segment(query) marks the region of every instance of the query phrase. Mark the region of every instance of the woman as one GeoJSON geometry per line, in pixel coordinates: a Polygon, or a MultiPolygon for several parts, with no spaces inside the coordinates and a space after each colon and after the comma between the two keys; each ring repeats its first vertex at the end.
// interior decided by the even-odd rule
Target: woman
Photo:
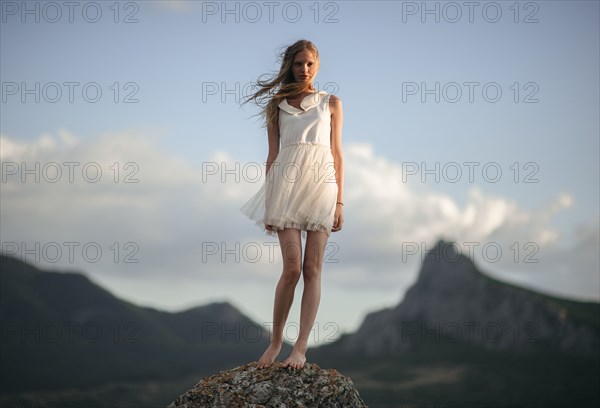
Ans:
{"type": "Polygon", "coordinates": [[[273,330],[269,347],[258,360],[257,367],[262,368],[270,366],[278,356],[283,342],[283,331],[293,299],[296,285],[303,274],[304,290],[302,297],[300,331],[292,352],[281,366],[299,369],[305,365],[308,338],[314,323],[320,299],[320,281],[324,252],[330,233],[341,230],[343,219],[343,158],[341,140],[343,114],[341,100],[336,96],[314,90],[313,82],[319,68],[319,54],[314,44],[306,40],[301,40],[288,47],[281,56],[281,69],[270,81],[256,81],[260,89],[246,101],[253,100],[263,106],[262,112],[267,129],[269,150],[266,165],[266,182],[260,189],[240,210],[273,237],[277,232],[283,259],[283,270],[276,289],[273,316],[273,330]],[[306,240],[304,258],[302,262],[302,237],[306,240]],[[260,102],[258,98],[268,93],[272,97],[263,97],[260,102]]]}

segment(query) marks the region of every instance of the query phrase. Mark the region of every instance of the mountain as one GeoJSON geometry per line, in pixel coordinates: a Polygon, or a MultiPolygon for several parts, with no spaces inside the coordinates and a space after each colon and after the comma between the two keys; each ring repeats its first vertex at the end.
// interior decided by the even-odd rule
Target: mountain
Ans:
{"type": "MultiPolygon", "coordinates": [[[[69,272],[44,271],[10,256],[0,256],[0,320],[2,327],[2,346],[0,356],[0,394],[31,391],[55,390],[71,387],[86,387],[123,381],[168,380],[190,375],[210,375],[217,369],[223,369],[257,359],[268,345],[268,333],[241,329],[256,324],[229,303],[215,303],[176,313],[171,313],[138,306],[117,298],[82,274],[69,272]]],[[[284,344],[282,352],[291,352],[291,346],[284,344]]]]}
{"type": "Polygon", "coordinates": [[[600,406],[600,352],[598,345],[600,326],[600,304],[591,302],[579,302],[546,295],[493,279],[481,273],[471,260],[455,251],[452,243],[439,241],[425,257],[416,281],[405,294],[404,299],[395,306],[368,314],[356,332],[342,335],[337,341],[308,351],[307,358],[324,366],[332,366],[352,378],[367,405],[380,407],[408,406],[537,407],[552,408],[600,406]]]}
{"type": "MultiPolygon", "coordinates": [[[[599,353],[600,307],[598,303],[580,302],[549,296],[493,279],[479,271],[470,259],[455,252],[452,243],[439,241],[425,258],[417,280],[397,306],[368,314],[356,332],[343,335],[338,341],[307,350],[307,363],[331,367],[351,378],[364,401],[371,406],[477,406],[596,407],[600,405],[600,357],[599,353]]],[[[257,359],[268,345],[268,332],[249,338],[254,332],[245,328],[256,324],[229,303],[215,303],[175,313],[137,306],[114,296],[81,273],[44,271],[12,257],[0,256],[0,406],[100,406],[163,407],[192,388],[201,379],[257,359]]],[[[281,355],[289,354],[291,346],[284,342],[281,355]]]]}
{"type": "Polygon", "coordinates": [[[556,351],[594,353],[600,349],[600,304],[572,301],[542,294],[496,280],[480,272],[469,258],[457,252],[454,244],[440,240],[426,255],[415,284],[408,289],[402,302],[395,307],[377,311],[367,315],[356,333],[345,335],[330,347],[345,353],[363,353],[369,356],[381,356],[410,352],[420,347],[433,346],[446,346],[458,343],[486,349],[524,351],[556,351]]]}

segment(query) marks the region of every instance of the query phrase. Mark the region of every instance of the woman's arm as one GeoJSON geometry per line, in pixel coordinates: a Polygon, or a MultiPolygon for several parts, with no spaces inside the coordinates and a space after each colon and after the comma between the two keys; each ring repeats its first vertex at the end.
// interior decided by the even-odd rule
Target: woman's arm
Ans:
{"type": "Polygon", "coordinates": [[[279,152],[279,144],[280,146],[279,137],[279,129],[278,125],[274,126],[269,125],[268,128],[268,155],[266,163],[266,174],[268,174],[272,163],[276,158],[279,152]]]}
{"type": "Polygon", "coordinates": [[[331,114],[331,134],[330,139],[331,149],[334,160],[334,165],[338,189],[337,202],[343,202],[344,162],[343,163],[342,141],[343,112],[341,99],[334,95],[331,95],[329,99],[329,103],[331,114]]]}

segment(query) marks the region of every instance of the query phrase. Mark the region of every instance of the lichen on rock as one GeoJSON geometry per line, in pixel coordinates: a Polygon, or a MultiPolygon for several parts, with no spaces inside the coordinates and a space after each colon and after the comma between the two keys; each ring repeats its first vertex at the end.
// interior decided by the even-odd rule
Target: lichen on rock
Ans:
{"type": "Polygon", "coordinates": [[[170,404],[167,408],[188,408],[211,407],[218,408],[241,407],[275,407],[279,408],[292,407],[298,408],[305,407],[323,407],[328,408],[341,407],[366,407],[351,379],[341,374],[336,369],[324,369],[313,363],[306,363],[302,369],[298,370],[282,367],[277,362],[267,368],[258,369],[256,361],[204,378],[193,387],[170,404]]]}

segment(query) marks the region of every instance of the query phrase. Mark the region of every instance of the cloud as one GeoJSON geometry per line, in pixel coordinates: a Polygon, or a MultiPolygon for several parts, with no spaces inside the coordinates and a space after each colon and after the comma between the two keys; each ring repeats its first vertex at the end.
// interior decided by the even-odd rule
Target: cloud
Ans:
{"type": "Polygon", "coordinates": [[[558,243],[559,233],[549,225],[554,214],[573,204],[574,198],[566,193],[560,194],[543,210],[532,213],[521,208],[515,200],[503,197],[486,195],[476,186],[470,188],[465,206],[461,208],[450,196],[417,188],[404,181],[400,164],[376,156],[369,144],[354,144],[345,149],[345,160],[347,164],[345,170],[347,208],[354,207],[352,221],[361,237],[361,244],[373,250],[383,250],[392,254],[408,242],[431,243],[439,237],[461,242],[522,242],[534,242],[542,246],[558,243]]]}
{"type": "MultiPolygon", "coordinates": [[[[254,282],[272,277],[280,268],[280,254],[276,238],[268,237],[240,212],[239,208],[261,185],[263,178],[255,177],[262,167],[239,162],[226,151],[217,151],[204,163],[191,163],[169,151],[167,141],[162,135],[143,129],[104,134],[85,140],[62,129],[56,136],[45,134],[29,142],[5,134],[0,136],[2,168],[2,243],[25,243],[27,248],[56,242],[66,252],[66,242],[78,242],[77,250],[90,243],[97,243],[104,255],[99,262],[91,262],[76,250],[72,264],[63,256],[55,265],[73,266],[113,281],[143,278],[161,285],[218,282],[254,282]],[[23,183],[21,162],[30,170],[38,168],[39,183],[34,181],[35,174],[27,174],[23,183]],[[63,173],[57,181],[56,166],[48,164],[56,162],[63,173]],[[68,177],[69,164],[73,162],[72,180],[68,177]],[[125,263],[127,256],[140,262],[125,263]]],[[[349,290],[401,290],[409,285],[426,250],[440,237],[456,241],[466,250],[474,250],[475,259],[499,276],[544,288],[568,291],[571,296],[597,297],[597,248],[588,242],[598,242],[598,230],[584,228],[575,233],[581,238],[570,249],[559,245],[561,233],[550,225],[553,216],[571,206],[575,198],[567,193],[560,194],[542,210],[527,212],[514,199],[487,195],[475,186],[469,190],[466,202],[461,208],[452,197],[403,182],[401,164],[376,155],[371,145],[366,143],[352,143],[345,146],[345,223],[342,231],[331,235],[327,268],[333,283],[349,290]],[[515,263],[511,244],[520,243],[520,258],[533,251],[522,246],[533,242],[543,257],[538,264],[515,263]],[[504,249],[504,258],[490,263],[482,249],[492,242],[504,249]],[[535,273],[543,266],[545,274],[535,273]]]]}

